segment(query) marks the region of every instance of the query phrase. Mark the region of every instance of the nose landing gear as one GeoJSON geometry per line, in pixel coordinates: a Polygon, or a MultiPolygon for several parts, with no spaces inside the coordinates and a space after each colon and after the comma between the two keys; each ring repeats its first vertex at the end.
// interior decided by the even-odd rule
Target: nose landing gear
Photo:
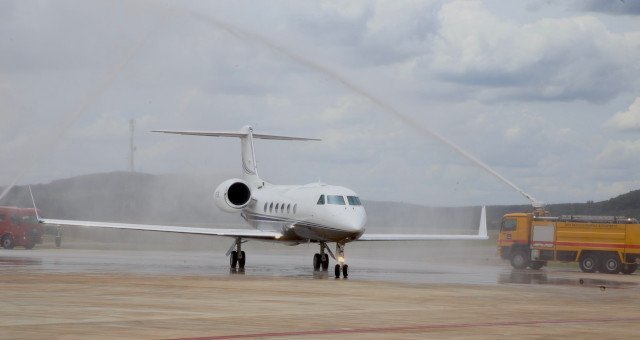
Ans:
{"type": "Polygon", "coordinates": [[[346,278],[348,277],[348,266],[345,262],[344,251],[344,243],[339,242],[337,243],[336,244],[336,252],[338,255],[337,261],[339,262],[335,267],[335,274],[336,278],[340,278],[341,271],[343,277],[346,278]]]}

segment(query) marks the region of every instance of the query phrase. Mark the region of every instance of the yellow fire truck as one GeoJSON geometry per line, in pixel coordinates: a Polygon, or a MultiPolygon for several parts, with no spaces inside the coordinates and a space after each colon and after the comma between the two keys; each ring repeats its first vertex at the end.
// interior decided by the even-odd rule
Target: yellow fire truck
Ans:
{"type": "Polygon", "coordinates": [[[531,268],[538,269],[547,264],[547,261],[578,262],[581,271],[591,273],[597,271],[604,273],[616,274],[620,272],[628,274],[635,272],[640,261],[640,225],[636,219],[623,217],[609,216],[569,216],[551,217],[548,211],[537,210],[532,213],[517,213],[504,215],[501,226],[498,242],[498,252],[501,258],[509,260],[512,266],[517,269],[531,268]]]}

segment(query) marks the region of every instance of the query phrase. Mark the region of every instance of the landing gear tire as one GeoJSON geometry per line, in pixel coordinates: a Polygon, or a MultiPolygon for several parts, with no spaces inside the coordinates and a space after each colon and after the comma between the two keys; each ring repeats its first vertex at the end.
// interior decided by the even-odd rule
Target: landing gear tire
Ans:
{"type": "Polygon", "coordinates": [[[313,265],[314,271],[319,271],[322,264],[321,255],[318,253],[316,253],[313,258],[313,265]]]}
{"type": "Polygon", "coordinates": [[[329,263],[329,257],[325,254],[322,259],[322,255],[321,257],[321,263],[322,271],[328,271],[329,263]]]}
{"type": "Polygon", "coordinates": [[[622,268],[622,264],[620,258],[618,254],[612,254],[604,257],[602,262],[601,262],[599,271],[602,273],[611,274],[618,274],[622,268]]]}
{"type": "Polygon", "coordinates": [[[14,247],[14,242],[12,236],[8,235],[7,235],[3,237],[1,243],[2,243],[2,247],[6,249],[13,249],[14,247]]]}
{"type": "Polygon", "coordinates": [[[238,263],[239,269],[244,269],[246,260],[246,256],[244,251],[241,251],[240,255],[238,258],[238,263]]]}
{"type": "Polygon", "coordinates": [[[543,261],[531,261],[529,265],[530,268],[534,270],[538,270],[542,268],[546,263],[543,261]]]}
{"type": "Polygon", "coordinates": [[[233,269],[235,269],[237,265],[238,261],[238,255],[236,251],[232,251],[230,255],[230,267],[233,269]]]}
{"type": "Polygon", "coordinates": [[[341,272],[343,277],[346,278],[348,277],[348,266],[347,264],[339,265],[341,264],[336,264],[335,269],[335,274],[336,278],[340,278],[341,272]]]}
{"type": "Polygon", "coordinates": [[[529,255],[523,250],[517,250],[511,255],[511,259],[510,261],[513,268],[518,269],[523,269],[527,268],[530,264],[530,262],[529,255]]]}
{"type": "Polygon", "coordinates": [[[593,273],[597,270],[598,266],[598,258],[596,255],[590,254],[585,254],[580,257],[579,264],[580,269],[584,272],[589,273],[593,273]]]}
{"type": "Polygon", "coordinates": [[[634,273],[637,269],[638,265],[636,264],[623,264],[621,272],[626,275],[628,275],[634,273]]]}

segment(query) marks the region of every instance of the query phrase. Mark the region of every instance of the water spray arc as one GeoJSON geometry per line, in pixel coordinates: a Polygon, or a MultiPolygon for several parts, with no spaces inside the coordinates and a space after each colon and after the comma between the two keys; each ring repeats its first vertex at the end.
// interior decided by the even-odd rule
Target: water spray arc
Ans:
{"type": "Polygon", "coordinates": [[[439,141],[466,159],[472,162],[516,191],[532,203],[535,209],[544,208],[544,203],[535,199],[503,176],[443,136],[425,126],[410,116],[400,111],[390,104],[382,100],[362,87],[347,79],[331,69],[313,60],[293,52],[279,44],[265,37],[258,34],[241,28],[213,17],[208,16],[188,10],[184,10],[189,15],[223,29],[236,37],[244,37],[273,49],[301,64],[320,72],[332,78],[346,87],[366,98],[392,114],[419,133],[427,135],[439,141]]]}
{"type": "Polygon", "coordinates": [[[164,18],[157,23],[147,32],[143,36],[136,45],[132,47],[119,63],[113,69],[106,73],[99,83],[92,87],[86,97],[81,100],[73,111],[68,115],[63,123],[54,130],[51,137],[44,141],[42,147],[28,160],[26,165],[21,172],[16,175],[10,184],[0,194],[0,200],[21,180],[23,176],[35,166],[42,157],[56,147],[75,122],[79,120],[89,107],[111,84],[120,74],[123,70],[130,62],[148,38],[159,26],[164,18]]]}

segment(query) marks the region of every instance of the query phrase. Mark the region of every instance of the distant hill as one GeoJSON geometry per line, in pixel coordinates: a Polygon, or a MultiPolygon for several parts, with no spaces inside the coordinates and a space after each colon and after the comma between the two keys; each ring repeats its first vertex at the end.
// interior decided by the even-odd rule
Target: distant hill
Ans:
{"type": "MultiPolygon", "coordinates": [[[[246,225],[239,214],[229,214],[220,211],[213,203],[213,193],[217,185],[226,178],[217,179],[210,176],[174,174],[158,175],[124,172],[113,172],[79,176],[32,186],[38,207],[46,217],[64,219],[75,219],[133,223],[211,225],[246,225]]],[[[399,202],[365,201],[362,202],[367,210],[368,221],[367,228],[377,232],[428,232],[434,230],[474,230],[478,226],[480,207],[431,207],[399,202]]],[[[548,205],[547,209],[555,216],[564,214],[585,215],[608,215],[640,217],[640,190],[636,190],[602,202],[573,203],[548,205]]],[[[531,205],[487,206],[487,218],[490,230],[498,227],[503,215],[507,213],[531,211],[531,205]]],[[[32,207],[27,186],[16,186],[0,201],[0,205],[32,207]]]]}

